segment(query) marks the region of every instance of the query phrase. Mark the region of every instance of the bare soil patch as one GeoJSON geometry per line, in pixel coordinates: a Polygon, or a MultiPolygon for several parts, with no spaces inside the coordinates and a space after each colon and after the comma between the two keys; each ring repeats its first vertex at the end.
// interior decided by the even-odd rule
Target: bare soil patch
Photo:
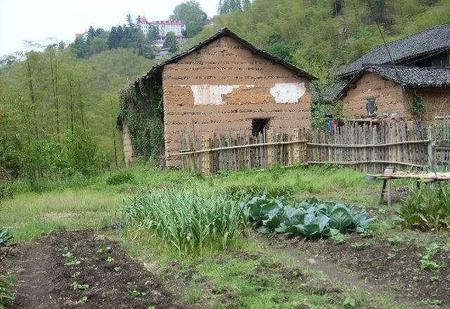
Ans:
{"type": "Polygon", "coordinates": [[[18,282],[16,300],[12,308],[181,308],[171,296],[161,285],[157,277],[147,271],[139,264],[134,261],[120,248],[118,243],[107,239],[96,238],[92,231],[79,231],[75,232],[61,232],[53,233],[25,246],[19,246],[13,250],[8,259],[16,259],[19,265],[17,272],[18,282]]]}
{"type": "Polygon", "coordinates": [[[436,270],[423,270],[421,260],[426,253],[425,247],[419,247],[410,241],[394,241],[379,237],[365,238],[359,235],[354,235],[343,244],[336,244],[331,240],[309,241],[299,238],[287,239],[283,236],[274,236],[290,248],[298,248],[305,251],[309,254],[342,268],[348,269],[373,286],[385,286],[396,293],[400,300],[412,300],[424,308],[428,305],[434,305],[444,308],[450,308],[450,252],[440,249],[431,259],[441,266],[436,270]]]}

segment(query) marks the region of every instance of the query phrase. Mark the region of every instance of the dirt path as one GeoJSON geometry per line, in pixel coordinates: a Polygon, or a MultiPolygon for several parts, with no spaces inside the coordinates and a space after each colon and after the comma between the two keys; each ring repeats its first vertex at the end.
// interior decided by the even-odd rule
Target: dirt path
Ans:
{"type": "Polygon", "coordinates": [[[366,292],[368,299],[373,299],[388,294],[393,295],[399,306],[411,309],[418,309],[437,308],[434,306],[428,305],[421,303],[419,304],[416,299],[409,298],[402,295],[395,295],[393,292],[380,282],[375,282],[368,277],[356,272],[343,271],[339,264],[330,262],[320,258],[316,255],[309,252],[302,248],[301,244],[293,245],[288,241],[281,237],[277,236],[273,239],[261,236],[255,236],[261,241],[276,250],[281,254],[287,255],[293,258],[300,265],[304,265],[308,264],[310,269],[324,273],[328,277],[344,286],[353,288],[362,289],[366,292]]]}
{"type": "Polygon", "coordinates": [[[131,259],[115,242],[105,239],[97,239],[91,231],[81,231],[79,232],[60,232],[51,234],[29,245],[17,248],[14,256],[19,262],[17,296],[12,308],[153,308],[180,308],[169,295],[160,285],[157,278],[131,259]]]}

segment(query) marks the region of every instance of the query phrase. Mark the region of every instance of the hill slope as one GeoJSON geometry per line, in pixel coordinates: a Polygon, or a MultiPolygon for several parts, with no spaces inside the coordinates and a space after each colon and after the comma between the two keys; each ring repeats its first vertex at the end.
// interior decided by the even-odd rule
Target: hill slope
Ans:
{"type": "Polygon", "coordinates": [[[450,0],[326,0],[322,1],[308,0],[255,0],[250,8],[242,12],[238,10],[215,18],[214,25],[206,28],[196,39],[200,40],[218,29],[225,26],[260,47],[291,61],[299,66],[312,73],[322,80],[331,78],[338,68],[354,60],[375,46],[384,43],[376,24],[378,23],[387,41],[391,41],[445,22],[450,22],[450,0]]]}

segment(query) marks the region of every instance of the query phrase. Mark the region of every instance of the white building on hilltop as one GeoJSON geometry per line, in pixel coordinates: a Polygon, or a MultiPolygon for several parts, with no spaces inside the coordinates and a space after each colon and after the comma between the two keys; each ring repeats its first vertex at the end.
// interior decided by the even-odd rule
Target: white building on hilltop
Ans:
{"type": "Polygon", "coordinates": [[[165,38],[168,32],[174,32],[177,37],[181,38],[185,37],[186,25],[183,21],[177,20],[166,20],[149,22],[145,17],[138,17],[138,25],[146,35],[152,26],[158,29],[158,34],[160,38],[165,38]]]}

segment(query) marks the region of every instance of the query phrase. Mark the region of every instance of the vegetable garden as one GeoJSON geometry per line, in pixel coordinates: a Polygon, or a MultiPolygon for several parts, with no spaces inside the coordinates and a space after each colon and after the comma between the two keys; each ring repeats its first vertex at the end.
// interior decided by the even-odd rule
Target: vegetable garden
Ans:
{"type": "Polygon", "coordinates": [[[393,208],[378,205],[378,185],[365,181],[365,175],[355,171],[330,167],[299,167],[288,169],[273,168],[264,172],[254,171],[227,173],[205,178],[185,171],[162,171],[149,167],[140,167],[124,172],[108,173],[99,178],[89,180],[84,187],[66,188],[37,195],[26,194],[3,200],[0,206],[0,225],[8,228],[0,231],[0,293],[2,306],[19,306],[33,301],[35,308],[49,306],[48,295],[59,304],[66,301],[88,308],[107,303],[162,308],[169,303],[173,307],[232,308],[403,308],[446,307],[450,302],[450,249],[448,225],[450,214],[447,208],[448,186],[430,186],[417,191],[414,185],[403,181],[393,191],[393,208]],[[52,274],[44,278],[32,275],[38,273],[52,274]],[[63,229],[83,231],[55,232],[63,229]]]}

